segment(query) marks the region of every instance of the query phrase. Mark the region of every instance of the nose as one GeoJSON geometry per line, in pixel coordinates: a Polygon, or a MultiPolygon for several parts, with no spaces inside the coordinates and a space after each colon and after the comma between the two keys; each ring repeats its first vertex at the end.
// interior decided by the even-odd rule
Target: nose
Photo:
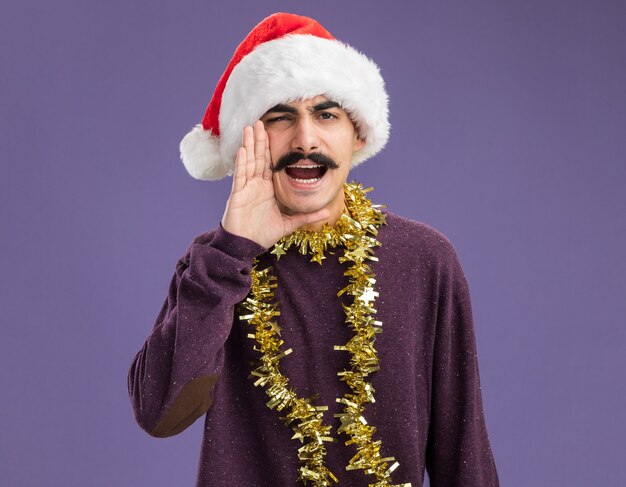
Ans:
{"type": "Polygon", "coordinates": [[[317,151],[320,144],[316,126],[310,118],[306,117],[301,117],[297,122],[294,128],[294,132],[291,147],[292,150],[306,154],[317,151]]]}

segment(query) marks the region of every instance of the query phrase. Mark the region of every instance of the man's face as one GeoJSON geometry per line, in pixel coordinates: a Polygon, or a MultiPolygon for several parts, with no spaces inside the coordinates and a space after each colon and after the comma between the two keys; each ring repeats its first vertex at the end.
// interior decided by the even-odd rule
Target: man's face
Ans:
{"type": "Polygon", "coordinates": [[[362,148],[365,142],[359,139],[352,121],[344,110],[336,103],[323,96],[317,96],[313,98],[278,105],[265,113],[261,119],[269,138],[271,158],[274,170],[273,179],[276,198],[283,212],[287,214],[306,213],[328,208],[332,214],[340,214],[344,204],[343,185],[347,178],[354,152],[362,148]]]}

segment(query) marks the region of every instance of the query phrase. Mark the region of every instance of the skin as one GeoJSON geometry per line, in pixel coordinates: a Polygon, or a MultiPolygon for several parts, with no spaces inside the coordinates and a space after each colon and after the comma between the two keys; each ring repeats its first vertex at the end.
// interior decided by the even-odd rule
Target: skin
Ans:
{"type": "MultiPolygon", "coordinates": [[[[222,225],[225,230],[256,242],[268,249],[281,238],[302,227],[314,230],[320,229],[324,223],[335,224],[345,207],[343,187],[349,172],[353,154],[364,146],[365,141],[359,138],[352,121],[344,109],[333,105],[323,96],[317,96],[309,99],[293,101],[270,110],[252,126],[246,126],[243,130],[243,145],[237,152],[232,188],[222,220],[222,225]],[[316,152],[321,152],[335,161],[340,166],[336,169],[328,169],[322,178],[314,184],[298,184],[283,170],[272,173],[272,163],[292,150],[307,155],[316,152]]],[[[296,166],[316,164],[307,159],[296,162],[296,166]]]]}

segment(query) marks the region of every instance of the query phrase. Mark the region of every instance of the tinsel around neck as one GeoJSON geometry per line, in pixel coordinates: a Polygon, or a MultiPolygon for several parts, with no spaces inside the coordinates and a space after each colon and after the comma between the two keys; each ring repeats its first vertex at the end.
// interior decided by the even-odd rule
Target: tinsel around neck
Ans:
{"type": "MultiPolygon", "coordinates": [[[[325,223],[321,230],[316,231],[300,229],[285,237],[275,244],[271,252],[279,260],[289,248],[296,247],[302,255],[312,254],[311,261],[317,262],[321,265],[327,249],[339,246],[360,247],[370,248],[380,244],[375,238],[378,232],[378,227],[386,223],[385,215],[379,209],[384,206],[372,204],[365,195],[374,188],[363,188],[360,183],[352,182],[344,185],[346,208],[334,226],[325,223]]],[[[369,252],[367,256],[357,253],[356,258],[362,259],[378,260],[373,256],[373,252],[369,252]]]]}

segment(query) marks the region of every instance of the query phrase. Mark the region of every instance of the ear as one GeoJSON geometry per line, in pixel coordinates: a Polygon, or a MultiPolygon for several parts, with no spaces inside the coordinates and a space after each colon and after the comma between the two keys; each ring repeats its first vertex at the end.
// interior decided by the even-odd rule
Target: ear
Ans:
{"type": "Polygon", "coordinates": [[[354,152],[356,152],[362,149],[364,146],[366,142],[366,139],[364,138],[360,138],[357,132],[356,137],[356,139],[354,147],[354,152]]]}

